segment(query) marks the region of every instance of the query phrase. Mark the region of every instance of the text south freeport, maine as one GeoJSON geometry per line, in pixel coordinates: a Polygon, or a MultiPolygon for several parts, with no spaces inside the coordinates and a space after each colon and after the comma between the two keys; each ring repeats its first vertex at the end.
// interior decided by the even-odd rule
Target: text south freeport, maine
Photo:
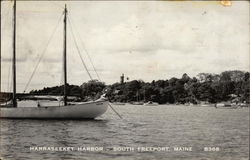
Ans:
{"type": "Polygon", "coordinates": [[[62,147],[58,146],[34,146],[29,148],[30,151],[44,151],[59,152],[57,151],[66,152],[74,151],[87,152],[98,152],[105,151],[124,152],[160,152],[179,151],[192,151],[192,147],[152,147],[148,146],[140,147],[122,147],[118,146],[114,147],[110,147],[104,148],[106,147],[92,146],[77,147],[67,146],[62,147]]]}

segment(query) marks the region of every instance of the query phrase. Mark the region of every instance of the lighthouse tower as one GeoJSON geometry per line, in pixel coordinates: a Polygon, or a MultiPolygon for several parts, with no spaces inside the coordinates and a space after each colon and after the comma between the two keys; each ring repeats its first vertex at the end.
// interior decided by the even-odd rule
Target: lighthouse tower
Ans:
{"type": "Polygon", "coordinates": [[[124,74],[122,74],[122,76],[120,78],[120,83],[123,84],[124,82],[124,74]]]}

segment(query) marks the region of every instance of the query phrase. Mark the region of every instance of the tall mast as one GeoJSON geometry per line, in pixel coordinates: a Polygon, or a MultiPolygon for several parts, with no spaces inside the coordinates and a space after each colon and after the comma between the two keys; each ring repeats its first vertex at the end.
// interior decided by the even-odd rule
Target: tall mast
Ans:
{"type": "Polygon", "coordinates": [[[2,1],[3,0],[0,0],[0,93],[1,91],[1,82],[2,84],[1,79],[2,79],[1,74],[1,41],[2,43],[1,39],[2,41],[1,36],[1,23],[2,19],[1,12],[2,5],[1,7],[2,3],[1,5],[2,1]]]}
{"type": "Polygon", "coordinates": [[[12,65],[13,71],[13,99],[12,97],[13,101],[13,107],[17,107],[16,96],[16,0],[14,0],[13,15],[14,15],[13,18],[13,58],[12,63],[13,67],[12,65]]]}
{"type": "Polygon", "coordinates": [[[63,69],[64,67],[64,105],[67,105],[67,10],[66,5],[65,3],[64,16],[64,56],[63,54],[64,58],[63,56],[64,61],[64,65],[63,63],[64,66],[63,69]]]}

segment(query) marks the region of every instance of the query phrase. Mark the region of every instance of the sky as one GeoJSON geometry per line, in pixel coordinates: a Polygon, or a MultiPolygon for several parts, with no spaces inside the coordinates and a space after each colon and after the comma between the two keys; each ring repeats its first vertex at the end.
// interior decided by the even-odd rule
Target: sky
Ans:
{"type": "MultiPolygon", "coordinates": [[[[161,79],[165,80],[174,77],[180,78],[186,72],[191,78],[200,73],[220,73],[227,70],[236,70],[249,71],[249,44],[249,1],[233,1],[231,6],[224,6],[217,2],[186,1],[182,2],[160,1],[72,1],[44,1],[19,1],[17,7],[17,92],[23,92],[39,59],[43,55],[41,60],[27,90],[38,89],[45,87],[54,86],[63,84],[62,62],[63,58],[63,24],[62,13],[66,2],[69,17],[67,35],[68,83],[78,85],[90,80],[78,53],[78,49],[93,79],[98,79],[87,55],[89,55],[101,80],[107,84],[118,82],[122,73],[131,80],[138,79],[148,82],[161,79]],[[75,46],[73,33],[74,33],[78,48],[75,46]]],[[[10,61],[12,54],[12,8],[13,2],[5,0],[2,4],[2,90],[11,91],[11,65],[10,61]]]]}

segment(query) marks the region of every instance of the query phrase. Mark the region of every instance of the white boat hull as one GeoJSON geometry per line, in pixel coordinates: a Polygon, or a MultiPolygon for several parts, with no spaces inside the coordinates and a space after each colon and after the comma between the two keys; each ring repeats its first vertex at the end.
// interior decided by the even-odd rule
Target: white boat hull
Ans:
{"type": "Polygon", "coordinates": [[[10,118],[31,119],[93,119],[105,113],[108,107],[108,101],[94,101],[96,102],[80,103],[72,105],[62,106],[39,107],[19,107],[15,108],[11,107],[6,107],[0,108],[0,118],[10,118]]]}

